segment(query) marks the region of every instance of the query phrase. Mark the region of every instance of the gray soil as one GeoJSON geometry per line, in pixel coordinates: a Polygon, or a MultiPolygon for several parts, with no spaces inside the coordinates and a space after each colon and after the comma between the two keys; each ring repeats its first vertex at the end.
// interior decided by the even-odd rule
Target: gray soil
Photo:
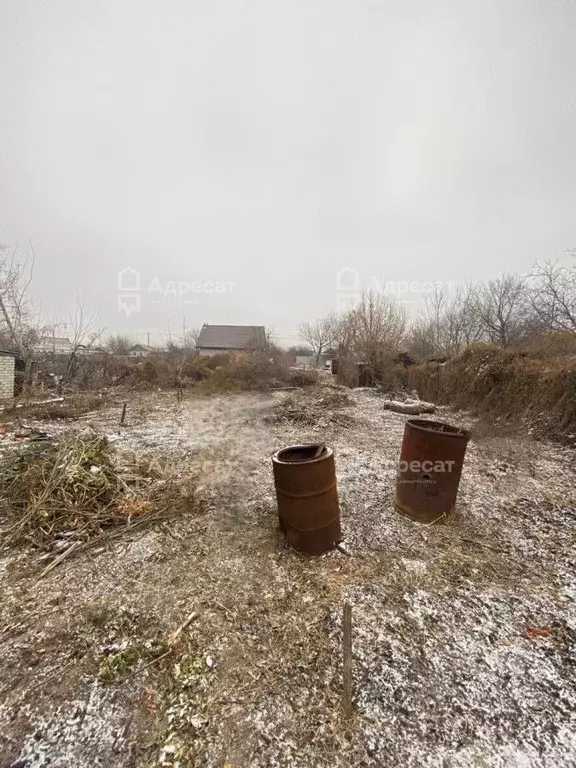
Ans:
{"type": "MultiPolygon", "coordinates": [[[[127,427],[118,432],[119,406],[88,415],[79,423],[40,425],[51,432],[84,430],[88,424],[113,441],[119,454],[168,458],[173,473],[198,476],[200,505],[189,513],[122,536],[69,558],[40,580],[39,552],[10,550],[0,560],[0,767],[174,766],[567,766],[576,763],[575,548],[576,480],[573,451],[526,437],[483,434],[469,443],[456,512],[432,526],[415,523],[393,511],[395,470],[406,417],[384,410],[381,397],[367,390],[345,391],[324,385],[296,393],[230,395],[176,402],[173,394],[138,395],[129,403],[127,427]],[[270,456],[278,447],[321,439],[335,450],[345,550],[312,559],[293,552],[279,533],[270,456]],[[353,606],[353,715],[346,720],[342,709],[341,618],[344,601],[353,606]],[[150,651],[178,628],[193,611],[195,616],[163,659],[150,651]]],[[[461,426],[474,426],[469,416],[443,409],[434,416],[461,426]]]]}

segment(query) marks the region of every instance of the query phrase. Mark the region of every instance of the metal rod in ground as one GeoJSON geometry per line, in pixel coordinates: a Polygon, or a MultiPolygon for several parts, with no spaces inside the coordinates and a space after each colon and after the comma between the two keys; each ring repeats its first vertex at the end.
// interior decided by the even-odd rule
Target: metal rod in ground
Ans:
{"type": "Polygon", "coordinates": [[[123,406],[121,418],[120,422],[120,426],[124,426],[127,408],[127,403],[124,403],[123,406]]]}
{"type": "Polygon", "coordinates": [[[344,713],[346,718],[350,717],[352,713],[352,606],[345,601],[343,611],[343,697],[344,713]]]}

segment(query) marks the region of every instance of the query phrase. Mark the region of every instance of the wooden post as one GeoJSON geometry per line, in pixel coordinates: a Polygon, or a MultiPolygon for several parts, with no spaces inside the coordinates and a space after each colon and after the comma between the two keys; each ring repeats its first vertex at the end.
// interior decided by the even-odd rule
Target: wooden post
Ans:
{"type": "Polygon", "coordinates": [[[343,611],[343,698],[344,714],[347,719],[352,715],[352,609],[351,604],[345,601],[343,611]]]}
{"type": "Polygon", "coordinates": [[[120,426],[124,426],[125,422],[126,413],[127,409],[127,403],[124,403],[123,406],[121,418],[120,422],[120,426]]]}

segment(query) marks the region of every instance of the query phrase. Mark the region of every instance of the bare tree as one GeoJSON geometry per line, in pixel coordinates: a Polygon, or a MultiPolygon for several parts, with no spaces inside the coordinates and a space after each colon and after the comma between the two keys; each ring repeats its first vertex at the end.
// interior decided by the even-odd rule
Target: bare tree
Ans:
{"type": "Polygon", "coordinates": [[[357,337],[357,326],[356,317],[353,310],[347,312],[339,315],[333,315],[331,318],[332,328],[333,344],[337,346],[338,352],[338,356],[342,362],[348,358],[353,358],[356,339],[357,337]]]}
{"type": "Polygon", "coordinates": [[[479,312],[479,290],[476,284],[469,282],[458,288],[456,303],[460,317],[460,324],[461,344],[458,350],[460,352],[465,347],[473,343],[481,340],[483,335],[482,321],[479,312]]]}
{"type": "Polygon", "coordinates": [[[345,378],[353,379],[356,363],[365,363],[371,373],[372,378],[379,378],[386,367],[397,354],[406,330],[406,312],[393,299],[377,291],[364,292],[356,307],[333,321],[334,329],[333,334],[338,345],[338,355],[345,378]]]}
{"type": "Polygon", "coordinates": [[[101,329],[96,328],[96,314],[88,317],[85,312],[83,300],[77,295],[75,311],[71,314],[69,325],[71,329],[71,349],[66,366],[66,370],[59,384],[59,390],[74,377],[80,351],[85,348],[89,349],[102,334],[101,329]]]}
{"type": "Polygon", "coordinates": [[[34,310],[29,290],[34,276],[35,254],[30,243],[29,252],[20,260],[17,246],[13,249],[3,248],[0,257],[0,331],[5,343],[23,359],[25,368],[25,387],[29,384],[30,380],[34,350],[42,336],[49,332],[49,328],[34,310]]]}
{"type": "Polygon", "coordinates": [[[186,329],[186,330],[183,336],[182,345],[185,350],[195,350],[197,345],[198,339],[202,328],[195,327],[195,328],[186,329]]]}
{"type": "Polygon", "coordinates": [[[122,334],[115,334],[108,337],[104,343],[105,349],[112,354],[121,355],[126,355],[135,342],[130,336],[122,334]]]}
{"type": "Polygon", "coordinates": [[[576,268],[568,268],[561,265],[556,261],[548,261],[541,265],[536,262],[533,272],[536,281],[531,290],[531,304],[543,330],[551,330],[576,332],[576,268]]]}
{"type": "Polygon", "coordinates": [[[383,356],[388,357],[397,353],[405,332],[407,320],[405,310],[390,298],[379,292],[370,291],[363,293],[360,301],[353,311],[354,320],[356,328],[355,343],[358,350],[368,362],[381,360],[383,356]]]}
{"type": "Polygon", "coordinates": [[[332,313],[312,322],[302,323],[299,328],[299,336],[312,350],[316,358],[316,365],[318,365],[320,357],[324,351],[328,349],[335,341],[334,335],[336,326],[336,321],[335,317],[332,313]]]}
{"type": "Polygon", "coordinates": [[[426,294],[424,301],[424,307],[419,316],[412,326],[409,339],[410,350],[417,358],[426,360],[437,356],[448,356],[446,350],[448,346],[452,347],[455,342],[447,337],[451,334],[452,326],[457,325],[458,318],[455,305],[447,292],[438,286],[436,286],[433,293],[426,294]]]}
{"type": "Polygon", "coordinates": [[[477,310],[481,328],[491,342],[504,346],[517,342],[524,336],[530,324],[530,316],[529,295],[525,279],[519,276],[511,274],[505,274],[500,278],[481,285],[478,292],[477,310]]]}

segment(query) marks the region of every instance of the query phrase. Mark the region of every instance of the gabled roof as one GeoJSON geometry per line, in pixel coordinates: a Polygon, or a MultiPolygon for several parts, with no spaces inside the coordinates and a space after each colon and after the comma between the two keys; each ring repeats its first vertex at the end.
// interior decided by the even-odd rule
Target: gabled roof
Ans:
{"type": "Polygon", "coordinates": [[[47,343],[51,344],[56,343],[60,343],[71,344],[70,339],[66,337],[48,336],[43,336],[38,340],[42,343],[47,343]]]}
{"type": "Polygon", "coordinates": [[[72,348],[72,344],[69,338],[65,337],[45,336],[40,337],[36,346],[36,349],[40,351],[63,350],[68,350],[72,348]]]}
{"type": "Polygon", "coordinates": [[[265,341],[265,326],[205,325],[202,328],[197,342],[196,347],[200,349],[244,350],[251,349],[262,345],[265,341]]]}

